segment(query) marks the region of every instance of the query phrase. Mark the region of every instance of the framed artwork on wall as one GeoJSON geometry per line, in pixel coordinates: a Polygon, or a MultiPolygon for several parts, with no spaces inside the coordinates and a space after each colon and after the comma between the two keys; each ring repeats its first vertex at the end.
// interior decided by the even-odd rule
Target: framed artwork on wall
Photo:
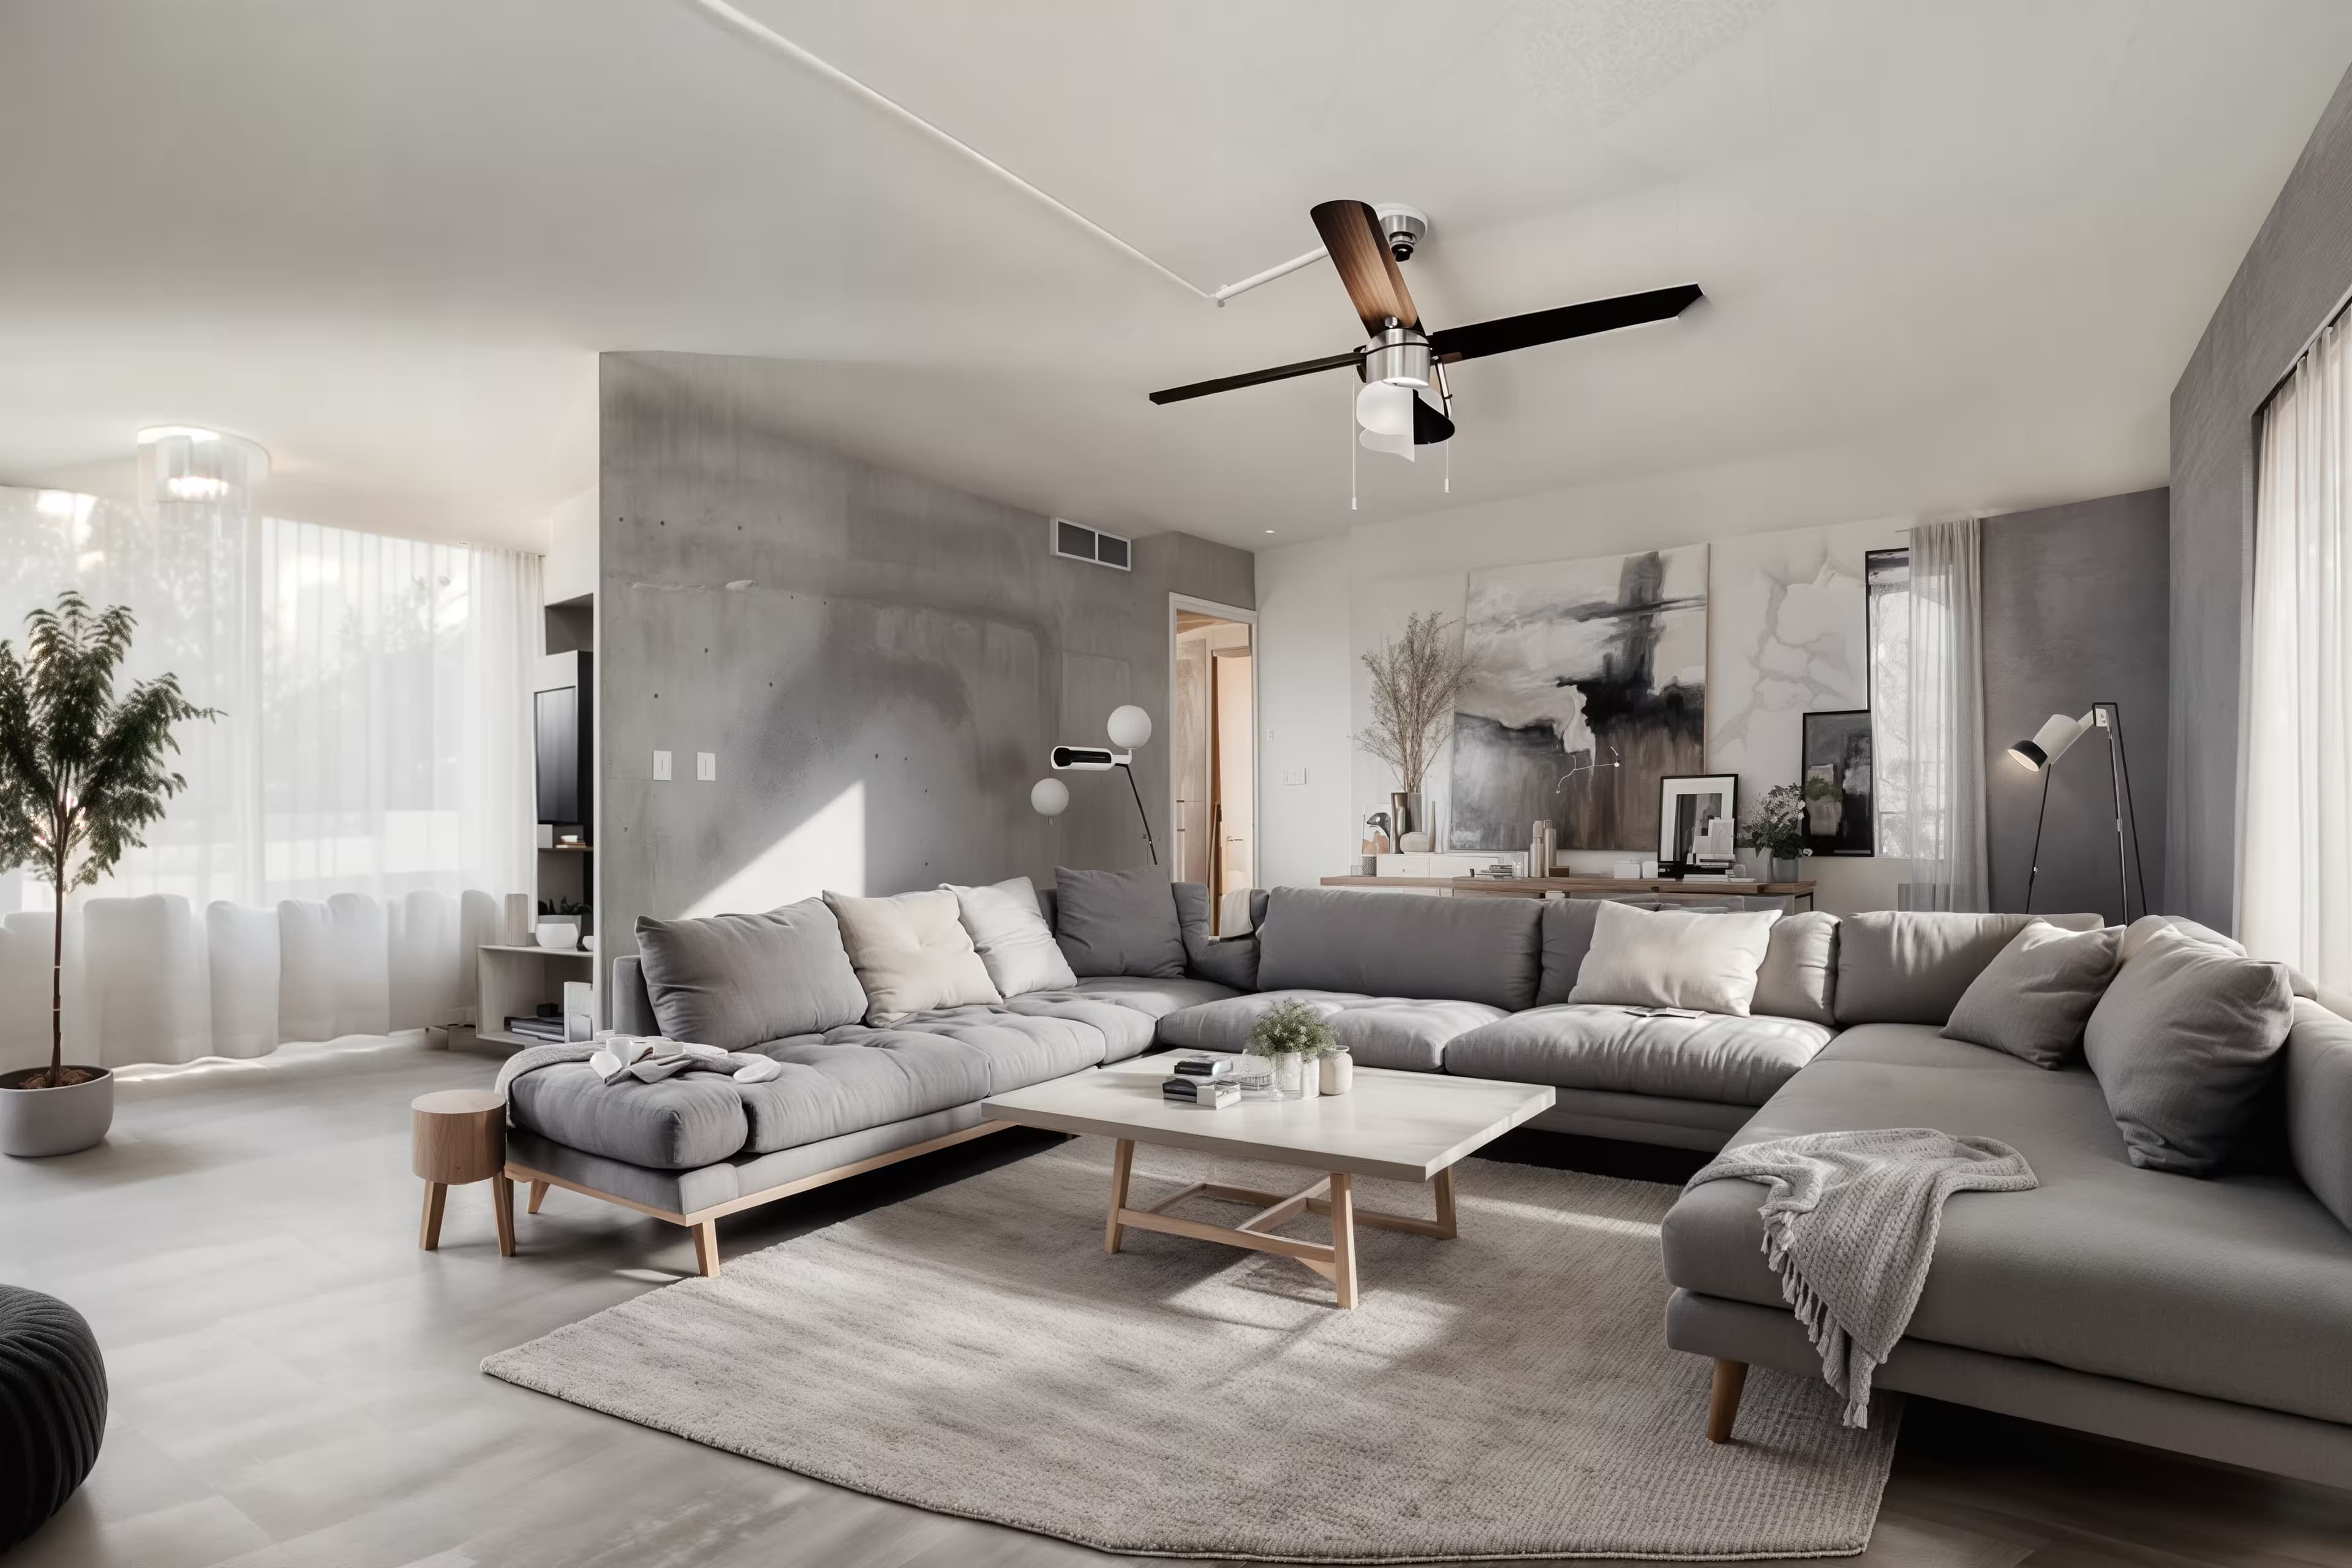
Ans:
{"type": "Polygon", "coordinates": [[[1868,857],[1874,854],[1875,825],[1872,714],[1868,709],[1803,713],[1801,723],[1801,786],[1804,801],[1804,848],[1817,856],[1868,857]]]}
{"type": "Polygon", "coordinates": [[[1701,863],[1728,865],[1735,857],[1738,777],[1736,773],[1667,775],[1661,778],[1657,857],[1662,868],[1669,866],[1685,867],[1701,863]]]}

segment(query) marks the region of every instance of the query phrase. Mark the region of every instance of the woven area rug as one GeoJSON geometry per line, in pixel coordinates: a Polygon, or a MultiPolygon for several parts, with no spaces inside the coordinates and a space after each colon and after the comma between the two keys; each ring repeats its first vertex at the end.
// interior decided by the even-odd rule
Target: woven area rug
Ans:
{"type": "MultiPolygon", "coordinates": [[[[483,1371],[511,1383],[866,1493],[1130,1554],[1334,1563],[1582,1557],[1707,1559],[1854,1554],[1867,1544],[1892,1458],[1900,1401],[1882,1395],[1866,1433],[1841,1427],[1836,1398],[1818,1382],[1756,1370],[1729,1446],[1704,1440],[1709,1363],[1664,1346],[1659,1227],[1675,1188],[1479,1160],[1458,1168],[1458,1240],[1358,1227],[1362,1306],[1336,1310],[1326,1282],[1285,1258],[1131,1230],[1118,1257],[1102,1251],[1110,1144],[1087,1138],[729,1263],[721,1278],[676,1283],[485,1360],[483,1371]]],[[[1139,1147],[1133,1203],[1205,1177],[1290,1191],[1296,1172],[1139,1147]]],[[[1426,1214],[1427,1190],[1360,1182],[1360,1206],[1426,1214]]],[[[1180,1212],[1234,1224],[1241,1208],[1194,1198],[1180,1212]]],[[[1312,1215],[1287,1233],[1328,1236],[1312,1215]]]]}

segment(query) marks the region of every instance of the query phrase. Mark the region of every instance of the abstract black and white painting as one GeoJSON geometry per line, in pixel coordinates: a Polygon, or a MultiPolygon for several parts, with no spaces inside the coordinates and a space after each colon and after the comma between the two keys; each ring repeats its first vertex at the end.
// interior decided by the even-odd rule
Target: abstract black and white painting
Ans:
{"type": "Polygon", "coordinates": [[[1805,848],[1813,855],[1869,856],[1874,855],[1874,802],[1872,714],[1868,710],[1804,712],[1801,752],[1805,848]]]}
{"type": "Polygon", "coordinates": [[[1498,851],[1524,847],[1535,820],[1553,821],[1561,849],[1647,850],[1659,837],[1659,780],[1703,768],[1706,632],[1707,549],[1703,545],[1599,559],[1483,570],[1469,575],[1464,632],[1471,675],[1454,711],[1448,848],[1498,851]]]}

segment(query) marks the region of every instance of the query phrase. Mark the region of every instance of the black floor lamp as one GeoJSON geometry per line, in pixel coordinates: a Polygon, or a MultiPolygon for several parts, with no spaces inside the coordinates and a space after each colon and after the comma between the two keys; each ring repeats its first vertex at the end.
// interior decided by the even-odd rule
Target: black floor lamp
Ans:
{"type": "Polygon", "coordinates": [[[2120,906],[2123,921],[2130,922],[2130,881],[2138,881],[2143,915],[2149,910],[2131,799],[2126,758],[2121,730],[2119,703],[2097,701],[2079,719],[2053,713],[2032,739],[2010,746],[2009,756],[2030,771],[2041,773],[2042,785],[2024,910],[2031,913],[2047,805],[2050,780],[2058,760],[2087,731],[2097,728],[2107,740],[2116,847],[2120,906]],[[2129,859],[2126,852],[2126,821],[2129,825],[2129,859]]]}

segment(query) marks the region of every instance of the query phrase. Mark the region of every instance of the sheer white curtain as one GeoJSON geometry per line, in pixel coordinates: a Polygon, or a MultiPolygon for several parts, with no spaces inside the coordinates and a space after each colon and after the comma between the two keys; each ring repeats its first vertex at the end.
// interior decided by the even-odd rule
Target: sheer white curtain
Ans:
{"type": "Polygon", "coordinates": [[[2352,403],[2343,319],[2325,330],[2263,412],[2261,427],[2242,777],[2240,936],[2256,955],[2289,963],[2326,985],[2352,988],[2352,647],[2346,625],[2352,607],[2352,475],[2346,453],[2352,403]]]}
{"type": "MultiPolygon", "coordinates": [[[[170,671],[220,719],[183,727],[178,767],[190,785],[105,883],[74,899],[68,914],[69,1051],[109,1064],[266,1051],[280,1041],[456,1021],[469,1000],[471,941],[486,938],[499,896],[534,886],[530,668],[541,650],[540,558],[512,552],[398,539],[176,503],[153,515],[83,495],[0,489],[0,638],[19,637],[24,612],[72,586],[98,604],[128,604],[140,621],[127,678],[170,671]]],[[[46,1008],[18,1007],[19,992],[47,998],[50,889],[19,871],[0,893],[0,1062],[47,1053],[46,1008]]]]}
{"type": "Polygon", "coordinates": [[[1989,898],[1981,681],[1979,526],[1976,519],[1916,525],[1910,538],[1907,752],[1910,763],[1911,908],[1982,911],[1989,898]]]}

